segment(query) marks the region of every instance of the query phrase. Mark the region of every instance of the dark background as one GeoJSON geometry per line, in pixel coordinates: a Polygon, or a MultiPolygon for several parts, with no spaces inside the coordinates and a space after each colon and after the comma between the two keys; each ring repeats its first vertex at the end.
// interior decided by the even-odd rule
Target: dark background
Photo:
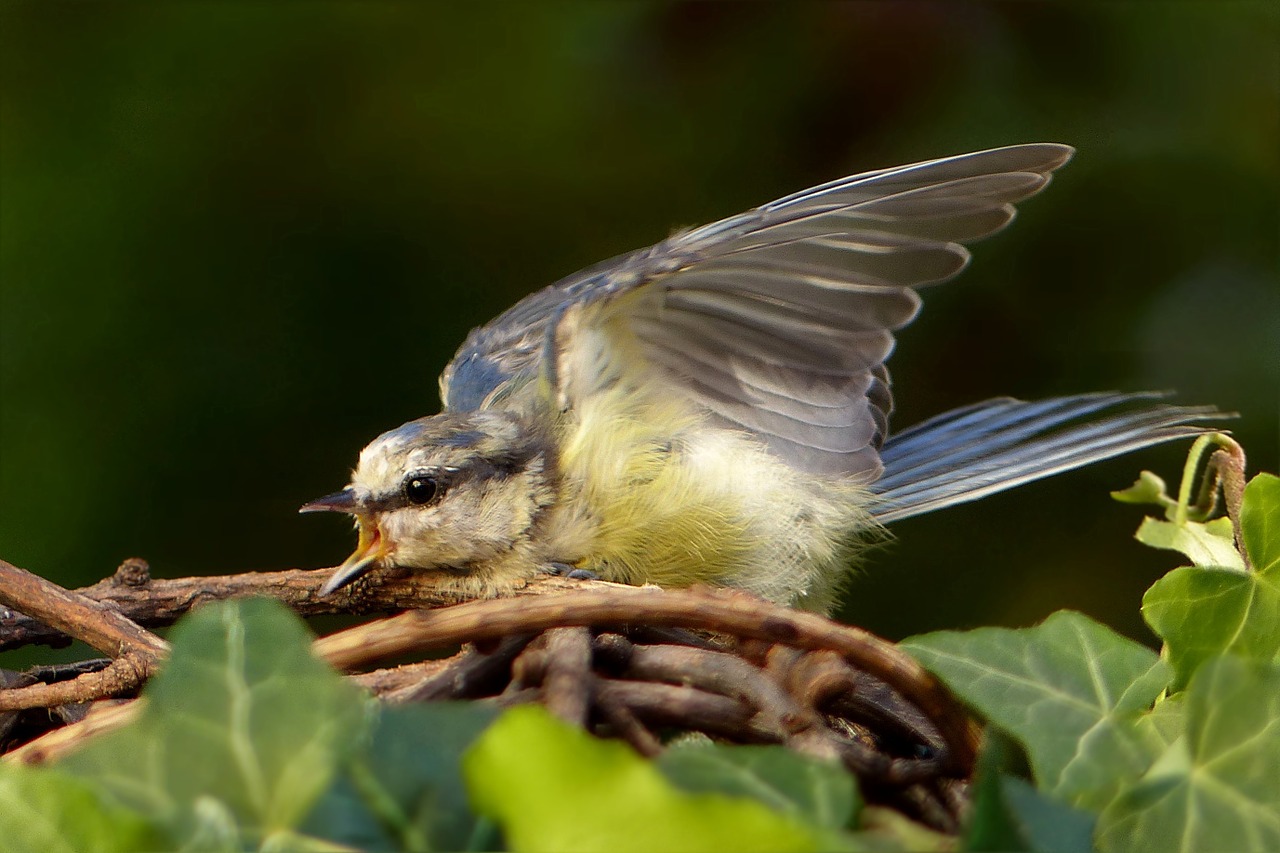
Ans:
{"type": "MultiPolygon", "coordinates": [[[[1080,153],[1009,231],[977,247],[974,266],[958,281],[928,292],[925,310],[892,357],[900,427],[950,407],[1005,393],[1026,397],[1104,389],[1177,389],[1181,402],[1214,403],[1244,415],[1232,425],[1257,468],[1276,469],[1280,345],[1277,270],[1280,96],[1276,7],[1267,3],[518,4],[298,3],[85,4],[42,1],[3,4],[0,247],[0,556],[70,586],[94,581],[131,554],[148,558],[158,576],[336,564],[354,542],[344,521],[295,515],[301,502],[342,486],[360,447],[379,432],[436,409],[435,378],[467,331],[531,290],[603,258],[845,173],[1016,142],[1069,141],[1080,153]]],[[[898,539],[874,554],[848,594],[844,617],[894,637],[939,627],[1030,623],[1059,608],[1078,608],[1141,637],[1140,592],[1180,558],[1144,549],[1129,539],[1142,513],[1107,498],[1148,466],[1176,481],[1186,446],[1169,446],[893,527],[898,539]]]]}

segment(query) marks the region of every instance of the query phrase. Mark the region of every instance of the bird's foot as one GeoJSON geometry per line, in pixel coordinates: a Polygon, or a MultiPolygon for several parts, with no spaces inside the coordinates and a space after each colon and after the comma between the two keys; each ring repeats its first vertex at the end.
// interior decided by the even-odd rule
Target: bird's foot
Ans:
{"type": "Polygon", "coordinates": [[[570,564],[552,561],[546,564],[547,571],[551,574],[562,577],[575,580],[601,580],[599,575],[589,570],[576,567],[570,564]]]}

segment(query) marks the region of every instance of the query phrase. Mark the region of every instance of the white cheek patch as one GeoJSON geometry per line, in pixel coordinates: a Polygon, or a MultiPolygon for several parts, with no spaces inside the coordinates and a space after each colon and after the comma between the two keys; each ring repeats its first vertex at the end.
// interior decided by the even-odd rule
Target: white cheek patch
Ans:
{"type": "Polygon", "coordinates": [[[391,559],[396,564],[410,567],[427,568],[436,564],[436,559],[443,556],[440,552],[439,534],[441,523],[439,506],[425,507],[408,507],[384,513],[378,520],[386,540],[391,559]]]}
{"type": "Polygon", "coordinates": [[[404,508],[383,514],[379,519],[379,523],[389,541],[393,545],[410,539],[419,538],[423,530],[433,527],[428,518],[423,518],[434,509],[404,508]]]}

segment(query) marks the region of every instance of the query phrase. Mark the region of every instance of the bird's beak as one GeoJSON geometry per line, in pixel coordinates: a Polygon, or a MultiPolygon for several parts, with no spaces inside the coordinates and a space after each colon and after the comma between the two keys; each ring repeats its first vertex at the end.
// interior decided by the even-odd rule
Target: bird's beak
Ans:
{"type": "Polygon", "coordinates": [[[336,568],[320,589],[317,595],[326,596],[373,570],[388,554],[390,549],[375,518],[364,511],[353,489],[349,488],[320,498],[303,505],[299,511],[303,513],[324,511],[341,512],[356,515],[358,524],[359,537],[357,548],[343,564],[336,568]]]}
{"type": "Polygon", "coordinates": [[[359,502],[354,490],[350,487],[341,491],[316,499],[305,504],[299,509],[299,513],[306,513],[324,511],[342,512],[352,514],[356,513],[359,508],[359,502]]]}
{"type": "Polygon", "coordinates": [[[357,548],[342,565],[336,568],[320,589],[317,595],[326,596],[361,577],[377,567],[390,552],[376,519],[362,515],[358,517],[359,537],[357,548]]]}

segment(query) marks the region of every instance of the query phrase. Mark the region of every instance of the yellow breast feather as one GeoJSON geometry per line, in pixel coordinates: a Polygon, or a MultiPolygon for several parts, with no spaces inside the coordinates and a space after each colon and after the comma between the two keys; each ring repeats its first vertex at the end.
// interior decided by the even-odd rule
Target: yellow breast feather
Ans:
{"type": "Polygon", "coordinates": [[[867,503],[865,489],[837,479],[802,476],[770,454],[760,442],[741,432],[713,427],[691,406],[662,392],[656,380],[634,386],[622,382],[584,398],[566,425],[559,462],[562,477],[561,512],[552,523],[562,531],[563,547],[573,552],[576,564],[612,581],[678,586],[702,583],[736,586],[777,601],[793,601],[819,610],[828,606],[859,529],[877,530],[863,509],[867,503]]]}

